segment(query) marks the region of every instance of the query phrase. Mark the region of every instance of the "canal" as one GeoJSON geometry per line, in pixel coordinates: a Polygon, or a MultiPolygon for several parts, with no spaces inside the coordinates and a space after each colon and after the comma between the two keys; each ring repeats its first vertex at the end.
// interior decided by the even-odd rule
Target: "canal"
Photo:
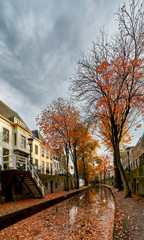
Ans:
{"type": "Polygon", "coordinates": [[[113,226],[115,207],[114,201],[111,192],[108,188],[102,187],[96,187],[91,188],[77,195],[56,205],[36,214],[13,225],[1,231],[0,235],[0,239],[22,239],[29,240],[27,239],[38,240],[61,240],[65,239],[70,240],[86,239],[107,240],[112,240],[113,226]]]}

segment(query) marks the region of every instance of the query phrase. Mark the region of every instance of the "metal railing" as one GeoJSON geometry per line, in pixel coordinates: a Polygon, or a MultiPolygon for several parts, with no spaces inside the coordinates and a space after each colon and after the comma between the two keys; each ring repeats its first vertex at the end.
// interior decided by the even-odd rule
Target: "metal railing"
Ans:
{"type": "Polygon", "coordinates": [[[12,154],[10,155],[0,156],[0,166],[1,170],[13,170],[11,169],[18,170],[29,171],[31,174],[32,178],[36,181],[37,185],[40,189],[42,193],[43,197],[44,195],[44,187],[33,165],[31,165],[29,159],[25,157],[18,155],[12,154]]]}

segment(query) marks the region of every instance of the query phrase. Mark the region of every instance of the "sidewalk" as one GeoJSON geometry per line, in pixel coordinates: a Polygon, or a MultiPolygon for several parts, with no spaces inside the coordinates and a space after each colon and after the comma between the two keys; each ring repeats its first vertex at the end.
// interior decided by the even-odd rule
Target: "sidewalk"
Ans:
{"type": "Polygon", "coordinates": [[[112,192],[113,192],[115,198],[116,208],[115,220],[114,227],[114,240],[120,239],[125,240],[140,240],[138,239],[144,240],[144,202],[141,198],[134,195],[133,196],[132,198],[125,198],[124,195],[124,191],[118,192],[116,189],[112,188],[112,192]]]}
{"type": "Polygon", "coordinates": [[[13,202],[6,203],[0,204],[0,230],[8,226],[21,220],[34,214],[58,203],[73,196],[82,191],[86,190],[89,187],[82,186],[84,187],[80,187],[80,189],[76,189],[68,191],[63,191],[55,193],[50,193],[52,194],[45,195],[45,197],[40,199],[29,199],[13,202]]]}

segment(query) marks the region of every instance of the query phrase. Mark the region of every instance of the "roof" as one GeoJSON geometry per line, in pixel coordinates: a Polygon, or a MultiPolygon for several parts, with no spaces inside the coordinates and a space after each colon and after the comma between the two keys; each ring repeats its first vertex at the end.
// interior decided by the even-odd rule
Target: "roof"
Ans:
{"type": "Polygon", "coordinates": [[[44,139],[38,130],[34,130],[32,131],[33,135],[35,135],[36,138],[42,141],[42,143],[44,143],[44,139]]]}
{"type": "Polygon", "coordinates": [[[0,115],[1,115],[9,120],[11,119],[9,118],[15,117],[24,124],[25,124],[26,128],[30,131],[26,124],[25,123],[19,115],[13,110],[3,102],[0,100],[0,115]]]}

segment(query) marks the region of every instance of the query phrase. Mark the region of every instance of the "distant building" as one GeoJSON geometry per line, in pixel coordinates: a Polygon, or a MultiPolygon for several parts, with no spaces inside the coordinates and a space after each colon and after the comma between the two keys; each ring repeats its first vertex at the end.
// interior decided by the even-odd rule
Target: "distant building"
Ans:
{"type": "Polygon", "coordinates": [[[134,147],[132,146],[128,147],[127,147],[124,152],[122,152],[121,156],[121,160],[124,170],[127,171],[132,168],[134,160],[134,153],[133,151],[134,147]]]}
{"type": "Polygon", "coordinates": [[[121,157],[121,161],[124,168],[124,170],[133,170],[140,166],[144,164],[144,135],[143,133],[142,138],[141,136],[135,146],[131,146],[126,148],[124,152],[122,153],[121,157]]]}

